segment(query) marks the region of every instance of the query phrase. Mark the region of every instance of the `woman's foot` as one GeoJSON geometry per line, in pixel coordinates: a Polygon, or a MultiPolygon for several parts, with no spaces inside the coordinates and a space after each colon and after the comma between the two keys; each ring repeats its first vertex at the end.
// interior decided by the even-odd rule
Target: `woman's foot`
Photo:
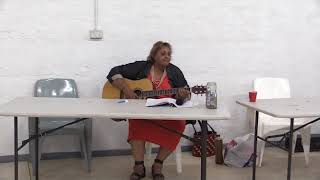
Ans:
{"type": "Polygon", "coordinates": [[[162,175],[162,171],[163,161],[159,160],[160,159],[155,159],[154,164],[152,166],[152,174],[153,180],[163,180],[165,179],[163,173],[162,175]]]}
{"type": "Polygon", "coordinates": [[[144,161],[135,161],[135,166],[133,168],[133,172],[130,176],[130,180],[139,180],[145,177],[146,175],[145,170],[144,161]]]}

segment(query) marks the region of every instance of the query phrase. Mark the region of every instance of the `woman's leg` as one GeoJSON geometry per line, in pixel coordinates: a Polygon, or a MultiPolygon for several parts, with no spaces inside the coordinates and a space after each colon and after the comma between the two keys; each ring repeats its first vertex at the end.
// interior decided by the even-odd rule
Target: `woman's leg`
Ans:
{"type": "Polygon", "coordinates": [[[137,140],[132,140],[129,142],[131,145],[131,146],[133,157],[135,161],[135,164],[133,168],[133,172],[130,177],[130,180],[138,180],[145,176],[144,156],[145,150],[145,141],[137,140]]]}
{"type": "Polygon", "coordinates": [[[156,158],[152,167],[152,171],[153,179],[157,180],[161,180],[165,178],[164,177],[162,173],[163,162],[172,152],[172,150],[167,149],[160,146],[160,148],[156,158]]]}
{"type": "Polygon", "coordinates": [[[159,160],[163,161],[173,152],[171,150],[164,148],[160,146],[159,151],[157,155],[156,159],[160,159],[159,160]]]}
{"type": "Polygon", "coordinates": [[[133,157],[135,161],[144,161],[145,145],[145,141],[139,140],[132,140],[130,141],[133,157]]]}

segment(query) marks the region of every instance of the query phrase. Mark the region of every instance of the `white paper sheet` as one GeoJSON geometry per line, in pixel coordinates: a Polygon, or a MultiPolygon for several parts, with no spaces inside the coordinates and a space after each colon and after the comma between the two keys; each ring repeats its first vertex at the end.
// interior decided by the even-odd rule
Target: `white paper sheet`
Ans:
{"type": "Polygon", "coordinates": [[[149,107],[165,105],[174,105],[175,107],[182,108],[188,108],[192,107],[192,101],[189,101],[191,100],[185,102],[185,103],[181,105],[177,105],[176,103],[176,99],[170,98],[164,98],[158,99],[148,98],[146,102],[145,106],[149,107]]]}

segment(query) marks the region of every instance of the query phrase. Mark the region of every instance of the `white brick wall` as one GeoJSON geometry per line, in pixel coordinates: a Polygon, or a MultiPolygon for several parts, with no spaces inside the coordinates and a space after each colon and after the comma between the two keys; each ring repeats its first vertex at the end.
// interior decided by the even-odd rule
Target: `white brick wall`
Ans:
{"type": "MultiPolygon", "coordinates": [[[[233,117],[231,121],[213,123],[217,129],[227,140],[238,135],[246,133],[248,124],[245,118],[245,110],[234,103],[237,96],[245,95],[250,88],[252,80],[257,77],[266,76],[287,77],[291,82],[293,96],[319,96],[320,86],[317,82],[319,78],[320,56],[320,4],[318,0],[235,0],[205,0],[201,1],[189,0],[149,0],[131,1],[127,0],[107,1],[100,1],[100,26],[104,31],[104,41],[88,41],[88,31],[93,27],[93,0],[0,0],[0,103],[6,102],[17,96],[31,96],[33,84],[38,78],[61,77],[73,78],[77,81],[81,97],[100,97],[102,87],[107,73],[112,66],[146,58],[153,41],[162,40],[171,42],[174,48],[173,63],[177,64],[184,72],[190,84],[204,84],[208,81],[217,81],[219,90],[219,99],[224,99],[228,104],[233,117]],[[303,93],[307,90],[308,94],[303,93]]],[[[111,121],[95,120],[94,125],[94,150],[129,148],[126,142],[127,128],[124,123],[117,124],[111,121]]],[[[10,118],[0,118],[0,156],[12,154],[13,148],[13,124],[10,118]]],[[[63,151],[74,151],[78,149],[78,139],[64,139],[54,138],[47,141],[44,148],[46,152],[63,151]]],[[[20,121],[20,141],[27,136],[27,121],[20,121]]],[[[26,148],[22,153],[28,153],[26,148]]]]}

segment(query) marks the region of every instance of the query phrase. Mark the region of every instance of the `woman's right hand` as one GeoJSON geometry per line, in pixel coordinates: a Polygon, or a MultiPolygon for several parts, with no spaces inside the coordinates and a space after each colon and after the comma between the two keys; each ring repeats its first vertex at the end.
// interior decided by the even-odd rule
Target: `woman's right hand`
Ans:
{"type": "Polygon", "coordinates": [[[115,79],[112,84],[112,85],[116,87],[124,93],[125,97],[125,98],[130,99],[138,99],[138,97],[136,93],[134,93],[134,91],[130,89],[128,85],[126,83],[123,78],[117,78],[119,79],[115,79]]]}
{"type": "Polygon", "coordinates": [[[123,92],[125,96],[125,98],[130,99],[138,99],[138,95],[133,91],[131,89],[127,89],[123,91],[123,92]]]}

